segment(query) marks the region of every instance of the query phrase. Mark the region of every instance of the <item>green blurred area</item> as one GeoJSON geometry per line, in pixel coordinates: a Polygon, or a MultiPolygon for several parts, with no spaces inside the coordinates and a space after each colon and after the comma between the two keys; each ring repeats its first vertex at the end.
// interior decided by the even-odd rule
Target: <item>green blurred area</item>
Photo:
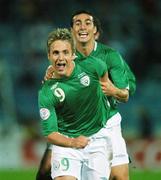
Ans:
{"type": "Polygon", "coordinates": [[[36,175],[37,169],[33,169],[27,170],[29,169],[24,170],[26,169],[18,170],[9,169],[5,170],[0,170],[0,180],[33,180],[37,179],[35,177],[36,175]]]}
{"type": "MultiPolygon", "coordinates": [[[[12,170],[0,170],[0,180],[35,180],[36,171],[37,171],[36,169],[26,170],[14,170],[10,169],[12,170]]],[[[130,173],[130,180],[159,180],[161,176],[161,171],[157,171],[143,170],[131,170],[130,173]]]]}
{"type": "Polygon", "coordinates": [[[130,180],[159,180],[161,176],[161,171],[157,171],[143,170],[131,170],[130,173],[130,180]]]}

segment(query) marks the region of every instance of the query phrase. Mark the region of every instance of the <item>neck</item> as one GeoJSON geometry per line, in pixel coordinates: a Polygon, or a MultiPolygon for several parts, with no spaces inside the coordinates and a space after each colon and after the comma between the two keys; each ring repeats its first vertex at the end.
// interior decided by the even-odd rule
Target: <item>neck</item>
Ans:
{"type": "Polygon", "coordinates": [[[75,67],[75,62],[73,60],[66,74],[67,77],[69,77],[72,73],[75,67]]]}
{"type": "Polygon", "coordinates": [[[77,50],[81,53],[86,56],[90,55],[90,54],[94,49],[95,45],[95,41],[91,41],[86,43],[77,42],[76,47],[77,50]]]}
{"type": "Polygon", "coordinates": [[[53,73],[53,78],[60,79],[65,77],[69,77],[72,73],[75,67],[75,63],[73,60],[66,71],[66,73],[64,74],[53,73]]]}

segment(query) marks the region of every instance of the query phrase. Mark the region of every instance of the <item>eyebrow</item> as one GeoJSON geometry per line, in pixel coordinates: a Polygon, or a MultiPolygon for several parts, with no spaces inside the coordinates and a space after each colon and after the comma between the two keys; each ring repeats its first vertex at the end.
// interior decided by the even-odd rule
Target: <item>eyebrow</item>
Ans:
{"type": "MultiPolygon", "coordinates": [[[[73,19],[73,22],[81,22],[81,20],[79,19],[75,19],[77,20],[73,19]]],[[[93,22],[93,19],[85,19],[85,21],[89,21],[93,22]]]]}

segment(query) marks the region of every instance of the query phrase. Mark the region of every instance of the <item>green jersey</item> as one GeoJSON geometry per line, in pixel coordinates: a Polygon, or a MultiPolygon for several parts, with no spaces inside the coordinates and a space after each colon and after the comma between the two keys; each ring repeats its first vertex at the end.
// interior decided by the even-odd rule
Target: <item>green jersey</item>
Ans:
{"type": "MultiPolygon", "coordinates": [[[[90,57],[93,56],[98,58],[102,60],[106,65],[108,70],[109,76],[109,77],[114,84],[116,86],[121,89],[128,88],[131,95],[132,94],[134,93],[136,88],[135,77],[131,71],[127,64],[122,58],[120,54],[115,50],[105,45],[96,42],[94,50],[91,52],[90,57]]],[[[117,105],[117,101],[113,97],[109,97],[109,99],[111,106],[110,116],[112,116],[118,112],[117,105]]],[[[77,52],[77,54],[78,58],[82,59],[82,57],[84,57],[81,53],[77,52]]]]}
{"type": "Polygon", "coordinates": [[[89,56],[88,61],[88,66],[86,68],[82,68],[79,64],[75,63],[75,67],[72,73],[69,77],[58,79],[54,79],[46,81],[42,88],[39,92],[39,103],[41,122],[42,127],[43,135],[46,136],[53,132],[59,132],[70,137],[76,137],[80,135],[89,136],[99,131],[106,124],[109,114],[109,108],[107,104],[107,100],[102,91],[99,82],[99,78],[103,76],[107,70],[105,65],[100,61],[93,60],[93,58],[89,56]]]}
{"type": "Polygon", "coordinates": [[[129,94],[132,95],[135,93],[136,89],[136,80],[135,76],[126,62],[124,61],[125,68],[127,76],[129,83],[129,94]]]}

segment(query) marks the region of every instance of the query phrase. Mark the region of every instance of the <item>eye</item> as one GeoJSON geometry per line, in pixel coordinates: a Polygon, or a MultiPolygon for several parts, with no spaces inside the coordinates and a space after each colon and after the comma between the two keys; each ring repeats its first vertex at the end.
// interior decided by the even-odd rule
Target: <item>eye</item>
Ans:
{"type": "Polygon", "coordinates": [[[63,51],[65,55],[69,54],[69,51],[67,50],[65,50],[63,51]]]}
{"type": "Polygon", "coordinates": [[[92,21],[88,20],[86,21],[86,25],[92,25],[94,23],[92,21]]]}
{"type": "Polygon", "coordinates": [[[79,26],[80,26],[81,22],[80,21],[76,21],[75,20],[74,25],[79,26]]]}
{"type": "Polygon", "coordinates": [[[57,51],[52,51],[53,56],[54,55],[58,55],[60,53],[57,51]]]}

